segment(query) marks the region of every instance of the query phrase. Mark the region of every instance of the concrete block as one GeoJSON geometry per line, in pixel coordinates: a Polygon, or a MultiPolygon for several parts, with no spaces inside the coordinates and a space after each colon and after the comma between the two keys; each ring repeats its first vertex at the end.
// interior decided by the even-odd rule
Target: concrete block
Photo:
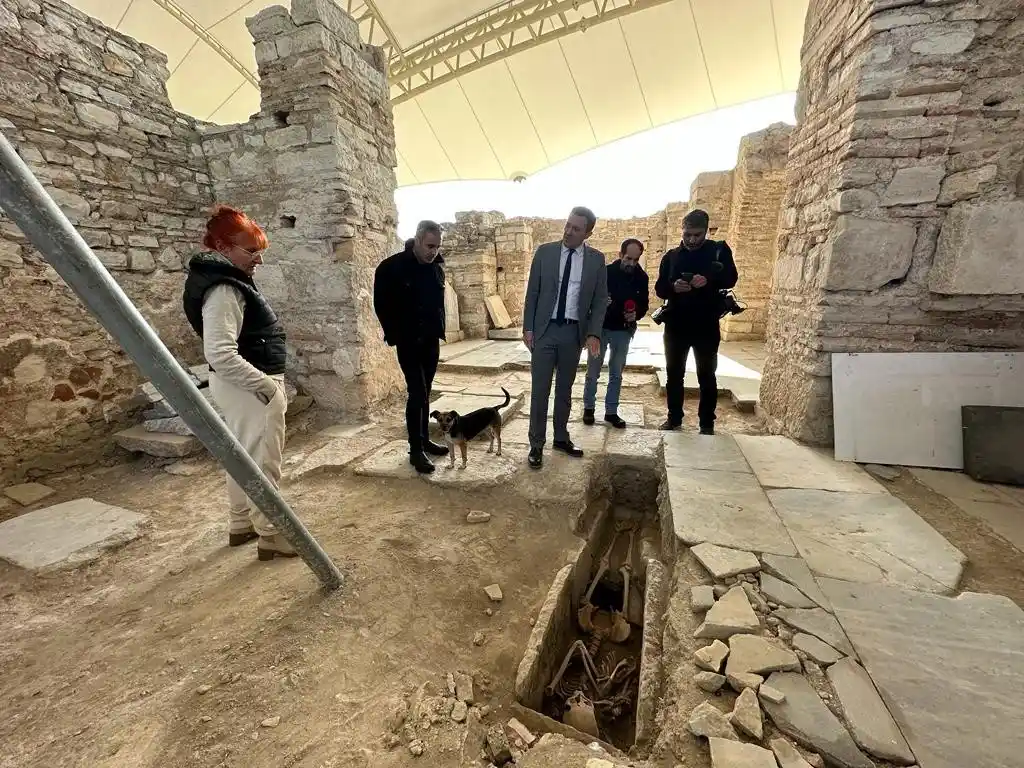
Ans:
{"type": "Polygon", "coordinates": [[[94,559],[105,549],[132,541],[141,535],[140,526],[147,519],[143,515],[121,508],[98,502],[90,498],[82,498],[30,512],[0,524],[0,558],[27,569],[35,570],[57,566],[68,566],[94,559]]]}
{"type": "Polygon", "coordinates": [[[1024,433],[1024,407],[979,406],[962,406],[964,464],[965,472],[974,479],[985,482],[1024,485],[1024,454],[1020,451],[1021,437],[1024,433]]]}

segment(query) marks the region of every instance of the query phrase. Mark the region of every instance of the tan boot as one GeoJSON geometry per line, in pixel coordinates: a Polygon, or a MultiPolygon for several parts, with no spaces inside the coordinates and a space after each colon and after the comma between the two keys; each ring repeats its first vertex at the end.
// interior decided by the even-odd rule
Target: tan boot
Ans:
{"type": "Polygon", "coordinates": [[[268,536],[260,536],[257,546],[258,558],[261,561],[269,561],[277,557],[292,558],[297,557],[297,553],[284,536],[279,533],[268,536]]]}

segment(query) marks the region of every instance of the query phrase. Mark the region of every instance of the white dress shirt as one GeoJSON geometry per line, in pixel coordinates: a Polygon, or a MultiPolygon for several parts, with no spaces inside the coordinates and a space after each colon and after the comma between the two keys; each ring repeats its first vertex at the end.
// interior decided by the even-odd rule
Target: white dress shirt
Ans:
{"type": "MultiPolygon", "coordinates": [[[[583,268],[583,250],[585,246],[581,244],[573,253],[566,298],[565,313],[565,319],[580,321],[579,305],[583,268]]],[[[552,312],[551,319],[556,319],[558,311],[558,302],[557,298],[561,293],[561,283],[569,250],[563,243],[561,248],[558,271],[558,284],[556,292],[556,301],[552,312]]]]}

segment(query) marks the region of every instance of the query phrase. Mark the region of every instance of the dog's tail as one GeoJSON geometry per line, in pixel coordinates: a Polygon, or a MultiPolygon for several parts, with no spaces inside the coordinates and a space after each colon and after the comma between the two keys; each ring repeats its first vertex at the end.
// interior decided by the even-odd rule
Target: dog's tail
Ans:
{"type": "Polygon", "coordinates": [[[505,407],[509,405],[511,398],[510,393],[503,387],[501,387],[501,391],[505,394],[505,401],[500,405],[496,406],[496,408],[500,409],[505,407]]]}

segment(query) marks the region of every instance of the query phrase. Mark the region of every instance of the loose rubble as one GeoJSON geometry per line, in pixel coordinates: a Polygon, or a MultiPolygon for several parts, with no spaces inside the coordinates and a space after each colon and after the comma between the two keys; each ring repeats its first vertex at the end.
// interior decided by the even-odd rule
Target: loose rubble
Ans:
{"type": "Polygon", "coordinates": [[[776,616],[795,629],[805,633],[813,635],[848,656],[854,656],[854,650],[838,622],[832,615],[820,608],[813,609],[780,609],[775,612],[776,616]]]}
{"type": "Polygon", "coordinates": [[[710,693],[715,693],[720,690],[726,681],[726,677],[715,672],[705,671],[696,673],[693,677],[693,680],[696,685],[703,690],[710,693]]]}
{"type": "Polygon", "coordinates": [[[740,574],[754,572],[760,570],[760,564],[756,556],[752,553],[723,547],[708,543],[704,543],[693,547],[691,551],[698,560],[711,574],[717,580],[722,580],[740,574]]]}
{"type": "Polygon", "coordinates": [[[716,598],[713,587],[708,585],[700,585],[691,588],[691,601],[690,599],[691,610],[696,613],[706,612],[714,605],[716,598]]]}
{"type": "Polygon", "coordinates": [[[710,744],[712,768],[776,768],[775,759],[772,752],[756,745],[716,738],[709,739],[710,744]]]}
{"type": "Polygon", "coordinates": [[[487,596],[491,601],[496,602],[502,601],[503,597],[502,591],[499,585],[495,584],[485,586],[484,590],[487,596]]]}
{"type": "Polygon", "coordinates": [[[694,634],[694,638],[727,639],[737,633],[753,634],[760,630],[760,622],[752,607],[742,587],[737,586],[732,588],[707,612],[704,621],[694,634]]]}
{"type": "Polygon", "coordinates": [[[785,740],[780,738],[775,738],[770,741],[770,747],[776,758],[780,768],[811,768],[811,765],[803,757],[795,747],[785,740]]]}
{"type": "Polygon", "coordinates": [[[488,522],[491,518],[491,514],[488,512],[476,510],[471,510],[466,517],[466,522],[471,524],[488,522]]]}
{"type": "Polygon", "coordinates": [[[702,669],[708,671],[716,673],[720,671],[725,660],[729,653],[729,646],[717,639],[714,642],[707,646],[697,649],[693,654],[695,664],[702,669]]]}
{"type": "Polygon", "coordinates": [[[729,719],[729,718],[709,702],[702,702],[690,714],[688,724],[690,731],[696,736],[711,738],[739,739],[729,719]]]}
{"type": "Polygon", "coordinates": [[[821,665],[827,666],[840,660],[843,655],[826,643],[811,635],[804,633],[796,633],[792,639],[792,644],[795,649],[804,653],[808,658],[821,665]]]}
{"type": "Polygon", "coordinates": [[[752,689],[746,688],[737,698],[732,712],[729,718],[732,725],[738,730],[757,740],[763,738],[763,719],[757,695],[752,689]]]}

